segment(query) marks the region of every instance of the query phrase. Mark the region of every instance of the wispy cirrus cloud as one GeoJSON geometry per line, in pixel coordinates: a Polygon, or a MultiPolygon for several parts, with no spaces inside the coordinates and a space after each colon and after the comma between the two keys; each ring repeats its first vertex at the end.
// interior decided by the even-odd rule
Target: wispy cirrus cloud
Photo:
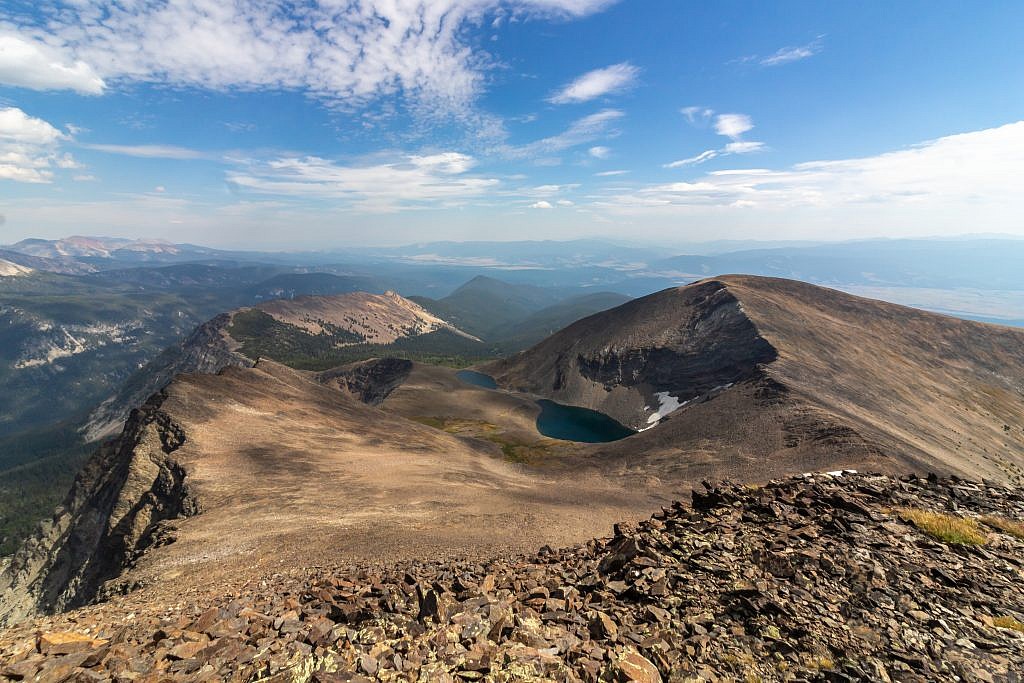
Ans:
{"type": "Polygon", "coordinates": [[[511,159],[537,158],[558,153],[567,149],[590,143],[599,139],[616,135],[614,124],[626,115],[619,109],[605,109],[574,121],[561,133],[521,145],[502,145],[492,150],[497,154],[511,159]]]}
{"type": "Polygon", "coordinates": [[[585,73],[550,96],[547,100],[554,104],[565,104],[586,102],[603,96],[621,92],[633,86],[639,73],[639,69],[628,62],[624,62],[585,73]]]}
{"type": "Polygon", "coordinates": [[[698,125],[713,122],[715,133],[728,138],[732,141],[718,149],[705,150],[693,156],[667,163],[662,167],[671,169],[702,164],[716,158],[729,155],[748,154],[764,151],[768,148],[763,142],[741,140],[742,136],[754,128],[754,123],[749,115],[737,113],[724,113],[716,116],[713,109],[700,107],[686,107],[680,111],[691,124],[698,125]]]}
{"type": "Polygon", "coordinates": [[[714,113],[714,109],[698,106],[688,106],[681,109],[680,111],[687,119],[690,124],[695,125],[708,122],[714,113]]]}
{"type": "Polygon", "coordinates": [[[90,144],[80,144],[81,148],[113,154],[142,158],[182,160],[217,159],[216,155],[193,149],[170,145],[131,145],[109,144],[90,144]]]}
{"type": "Polygon", "coordinates": [[[822,52],[824,48],[824,37],[823,35],[808,43],[800,45],[785,46],[768,55],[749,55],[733,61],[732,63],[755,65],[763,67],[774,67],[792,63],[810,58],[822,52]]]}
{"type": "Polygon", "coordinates": [[[228,172],[225,179],[235,187],[255,194],[340,200],[363,212],[393,212],[407,209],[458,206],[493,190],[501,183],[497,179],[477,176],[468,173],[476,164],[475,158],[455,151],[428,155],[407,155],[391,160],[348,165],[317,157],[285,157],[262,161],[249,161],[228,172]]]}
{"type": "Polygon", "coordinates": [[[815,55],[821,52],[823,48],[823,37],[817,39],[804,45],[796,46],[789,46],[781,48],[771,55],[756,59],[760,65],[769,67],[782,65],[806,59],[815,55]]]}
{"type": "Polygon", "coordinates": [[[112,82],[156,83],[218,91],[263,89],[300,90],[339,107],[355,108],[379,98],[400,95],[426,110],[462,115],[481,91],[492,60],[465,29],[496,13],[511,13],[521,19],[583,16],[605,9],[613,0],[283,0],[268,2],[261,0],[190,0],[186,2],[124,2],[117,0],[69,0],[59,3],[59,11],[8,16],[0,26],[0,83],[38,89],[71,89],[96,95],[112,82]]]}

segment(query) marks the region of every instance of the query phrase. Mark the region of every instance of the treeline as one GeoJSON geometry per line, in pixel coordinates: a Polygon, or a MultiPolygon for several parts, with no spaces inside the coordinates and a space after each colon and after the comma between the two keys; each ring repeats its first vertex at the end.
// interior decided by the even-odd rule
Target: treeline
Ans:
{"type": "Polygon", "coordinates": [[[94,444],[83,444],[75,431],[68,427],[63,426],[56,429],[0,438],[0,557],[14,552],[24,537],[31,533],[40,520],[48,518],[68,491],[81,465],[95,448],[94,444]]]}
{"type": "Polygon", "coordinates": [[[249,358],[268,358],[298,369],[318,371],[370,358],[393,357],[433,364],[461,367],[495,357],[498,350],[487,345],[444,329],[422,335],[401,338],[390,344],[365,343],[361,336],[336,326],[325,324],[326,333],[314,334],[290,324],[282,323],[264,312],[255,309],[236,314],[227,332],[241,344],[239,351],[249,358]]]}

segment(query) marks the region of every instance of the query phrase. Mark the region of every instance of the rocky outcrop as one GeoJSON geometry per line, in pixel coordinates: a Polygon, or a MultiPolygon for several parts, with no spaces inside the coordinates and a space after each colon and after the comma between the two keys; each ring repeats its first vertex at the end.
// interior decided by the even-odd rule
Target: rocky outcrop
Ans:
{"type": "Polygon", "coordinates": [[[120,437],[100,447],[80,473],[68,495],[49,520],[42,522],[34,535],[27,539],[0,575],[0,625],[33,614],[64,610],[88,603],[103,592],[105,582],[118,576],[151,546],[174,540],[166,521],[198,513],[198,504],[189,486],[187,473],[171,456],[185,442],[185,434],[160,407],[164,396],[157,394],[132,413],[120,437]]]}
{"type": "Polygon", "coordinates": [[[85,441],[95,441],[114,434],[124,426],[125,421],[132,409],[144,403],[148,398],[168,384],[175,376],[185,373],[215,374],[227,367],[252,367],[255,362],[234,350],[236,345],[227,334],[225,329],[231,322],[232,314],[226,312],[201,325],[183,341],[169,348],[133,375],[115,395],[105,401],[92,412],[82,432],[85,441]]]}
{"type": "Polygon", "coordinates": [[[336,387],[350,394],[358,400],[369,405],[379,405],[399,386],[407,379],[413,367],[412,361],[396,358],[384,358],[363,361],[326,371],[317,375],[317,380],[323,384],[336,387]]]}
{"type": "Polygon", "coordinates": [[[157,604],[122,627],[93,612],[0,637],[1,674],[15,680],[76,675],[83,681],[137,677],[158,680],[403,681],[563,681],[656,683],[663,681],[1016,681],[1024,667],[1024,586],[1019,579],[1024,556],[1024,496],[1019,490],[965,480],[837,474],[804,475],[755,488],[725,483],[707,485],[693,493],[691,505],[675,504],[638,525],[617,524],[614,536],[571,548],[485,561],[444,559],[394,565],[319,569],[303,577],[273,576],[217,603],[167,610],[157,604]],[[973,542],[943,537],[923,521],[930,514],[977,530],[973,542]]]}

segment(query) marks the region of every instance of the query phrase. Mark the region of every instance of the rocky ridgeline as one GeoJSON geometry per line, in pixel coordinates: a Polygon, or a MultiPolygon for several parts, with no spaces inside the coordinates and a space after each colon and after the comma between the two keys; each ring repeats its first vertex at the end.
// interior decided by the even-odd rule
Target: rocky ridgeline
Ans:
{"type": "Polygon", "coordinates": [[[944,544],[904,520],[903,508],[940,511],[968,518],[1024,519],[1024,492],[968,481],[849,475],[799,477],[755,488],[726,483],[694,492],[691,506],[677,504],[637,526],[618,525],[614,537],[563,550],[542,549],[536,556],[473,562],[417,562],[388,567],[345,567],[311,570],[300,578],[277,575],[252,584],[215,605],[168,612],[160,605],[128,615],[114,602],[27,625],[0,635],[1,673],[12,680],[145,681],[209,680],[340,681],[651,681],[730,680],[1017,681],[1024,669],[1024,540],[981,523],[983,545],[944,544]]]}

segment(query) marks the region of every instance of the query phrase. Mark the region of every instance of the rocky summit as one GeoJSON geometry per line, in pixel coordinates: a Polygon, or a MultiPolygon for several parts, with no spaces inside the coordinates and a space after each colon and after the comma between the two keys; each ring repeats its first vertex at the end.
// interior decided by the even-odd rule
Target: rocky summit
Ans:
{"type": "Polygon", "coordinates": [[[0,674],[8,680],[147,681],[262,680],[285,681],[613,681],[630,682],[743,680],[1018,681],[1024,665],[1024,492],[986,481],[835,473],[778,479],[760,487],[707,482],[685,503],[676,503],[640,523],[616,525],[613,536],[559,550],[544,548],[534,555],[478,560],[362,564],[269,573],[207,604],[144,603],[132,595],[14,627],[0,636],[0,674]]]}

